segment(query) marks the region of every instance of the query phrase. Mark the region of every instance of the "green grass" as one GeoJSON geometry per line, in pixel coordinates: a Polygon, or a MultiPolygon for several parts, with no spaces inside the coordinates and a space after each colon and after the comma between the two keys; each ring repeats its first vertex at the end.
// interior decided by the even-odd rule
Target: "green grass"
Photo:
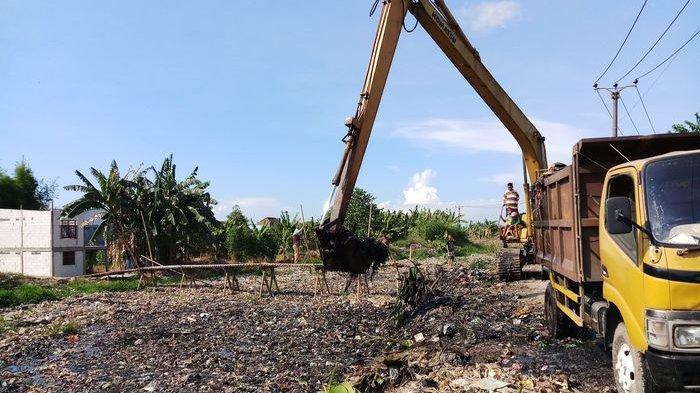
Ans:
{"type": "Polygon", "coordinates": [[[25,304],[29,304],[38,303],[47,300],[56,300],[61,298],[59,291],[53,288],[32,284],[24,283],[10,289],[0,289],[0,307],[10,307],[25,304]]]}
{"type": "Polygon", "coordinates": [[[102,292],[115,292],[132,291],[137,290],[138,283],[138,279],[126,279],[124,280],[96,281],[86,280],[76,280],[66,284],[57,284],[52,282],[48,282],[39,284],[33,283],[22,283],[16,280],[11,283],[5,282],[0,285],[0,308],[17,306],[25,304],[35,304],[44,301],[58,300],[76,294],[88,294],[102,292]]]}
{"type": "Polygon", "coordinates": [[[54,336],[65,336],[78,334],[79,330],[79,326],[77,322],[73,321],[69,321],[65,323],[60,323],[52,325],[49,329],[50,334],[54,336]]]}
{"type": "Polygon", "coordinates": [[[127,280],[94,281],[88,280],[77,280],[69,283],[66,288],[69,292],[86,294],[102,292],[120,292],[137,290],[138,285],[138,281],[134,279],[127,280]]]}
{"type": "Polygon", "coordinates": [[[17,327],[10,321],[8,321],[1,317],[0,318],[0,335],[1,335],[8,331],[14,330],[17,327]]]}

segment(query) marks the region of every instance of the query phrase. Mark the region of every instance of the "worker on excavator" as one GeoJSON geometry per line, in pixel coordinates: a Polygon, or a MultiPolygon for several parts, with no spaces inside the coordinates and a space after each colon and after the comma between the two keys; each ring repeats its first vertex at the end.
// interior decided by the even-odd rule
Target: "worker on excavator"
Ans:
{"type": "Polygon", "coordinates": [[[503,196],[503,207],[505,207],[506,213],[505,218],[501,217],[504,221],[501,229],[501,233],[500,237],[503,242],[503,246],[506,247],[508,242],[514,240],[519,239],[519,232],[522,225],[520,214],[518,210],[519,198],[519,194],[514,189],[513,184],[509,182],[506,190],[503,196]]]}
{"type": "Polygon", "coordinates": [[[514,212],[518,213],[519,195],[514,189],[513,183],[507,183],[507,188],[503,196],[503,205],[506,209],[506,217],[512,217],[511,213],[514,212]]]}

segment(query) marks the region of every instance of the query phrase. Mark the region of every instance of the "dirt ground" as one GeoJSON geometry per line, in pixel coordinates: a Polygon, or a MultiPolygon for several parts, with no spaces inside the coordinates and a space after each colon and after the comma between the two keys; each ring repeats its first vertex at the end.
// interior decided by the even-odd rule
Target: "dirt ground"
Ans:
{"type": "Polygon", "coordinates": [[[391,315],[396,290],[396,269],[385,267],[373,278],[370,295],[338,294],[346,278],[332,273],[327,277],[335,294],[313,297],[313,275],[306,269],[280,269],[278,279],[282,292],[273,298],[258,298],[259,276],[242,277],[243,291],[233,294],[225,292],[221,281],[218,288],[191,288],[163,287],[136,292],[94,294],[0,311],[0,317],[14,328],[0,334],[0,391],[114,391],[135,391],[318,392],[330,381],[350,381],[363,391],[481,391],[501,387],[496,391],[613,391],[610,358],[592,337],[561,340],[550,340],[543,324],[542,306],[545,283],[534,278],[514,283],[499,283],[487,272],[460,267],[452,269],[425,265],[439,277],[432,297],[398,326],[391,315]]]}

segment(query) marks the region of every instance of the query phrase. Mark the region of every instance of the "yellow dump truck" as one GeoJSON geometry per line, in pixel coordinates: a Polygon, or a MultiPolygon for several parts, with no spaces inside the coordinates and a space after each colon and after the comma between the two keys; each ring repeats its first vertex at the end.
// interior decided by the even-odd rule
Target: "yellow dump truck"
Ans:
{"type": "Polygon", "coordinates": [[[530,196],[535,261],[542,265],[549,277],[545,298],[545,313],[550,333],[556,337],[563,337],[581,327],[593,328],[602,337],[607,348],[611,349],[615,380],[619,392],[650,392],[700,388],[700,135],[665,134],[646,136],[585,139],[575,145],[571,165],[554,167],[543,173],[531,189],[530,196]]]}

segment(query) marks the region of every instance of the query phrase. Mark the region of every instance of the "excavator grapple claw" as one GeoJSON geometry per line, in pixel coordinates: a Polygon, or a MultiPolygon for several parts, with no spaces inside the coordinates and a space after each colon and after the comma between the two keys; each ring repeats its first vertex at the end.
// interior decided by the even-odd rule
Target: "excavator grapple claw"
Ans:
{"type": "Polygon", "coordinates": [[[332,228],[328,228],[320,227],[315,229],[316,234],[320,245],[320,255],[325,269],[329,271],[335,271],[352,273],[357,274],[363,274],[371,267],[373,272],[382,264],[387,260],[389,253],[388,247],[382,243],[373,238],[359,238],[342,226],[337,226],[332,228]]]}

